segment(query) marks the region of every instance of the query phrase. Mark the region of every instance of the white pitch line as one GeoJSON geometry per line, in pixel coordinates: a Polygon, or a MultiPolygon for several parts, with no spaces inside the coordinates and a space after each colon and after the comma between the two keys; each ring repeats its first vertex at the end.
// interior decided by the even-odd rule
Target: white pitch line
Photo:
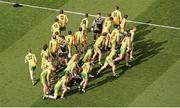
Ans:
{"type": "MultiPolygon", "coordinates": [[[[171,26],[161,25],[150,23],[141,22],[137,21],[128,20],[127,22],[138,24],[146,25],[158,27],[171,29],[180,30],[180,27],[175,27],[171,26]]],[[[33,5],[23,4],[19,4],[26,7],[30,7],[33,8],[46,10],[53,11],[59,11],[59,9],[55,9],[46,7],[35,6],[33,5]]],[[[71,11],[65,10],[64,12],[72,14],[80,15],[84,15],[84,13],[71,11]]],[[[11,5],[16,3],[4,1],[0,0],[0,3],[8,4],[12,4],[11,5]]],[[[96,15],[90,14],[89,15],[89,16],[94,17],[96,17],[96,15]]]]}

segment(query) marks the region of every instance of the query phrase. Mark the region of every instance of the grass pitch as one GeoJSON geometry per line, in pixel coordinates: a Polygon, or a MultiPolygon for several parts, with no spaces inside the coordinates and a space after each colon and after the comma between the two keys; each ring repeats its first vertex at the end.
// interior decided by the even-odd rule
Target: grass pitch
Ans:
{"type": "MultiPolygon", "coordinates": [[[[0,71],[0,106],[180,106],[180,67],[180,43],[180,30],[171,29],[128,23],[128,28],[133,25],[136,25],[138,30],[135,37],[135,54],[136,60],[131,63],[133,67],[129,68],[124,67],[124,61],[117,65],[117,72],[122,75],[117,79],[113,79],[109,77],[111,73],[111,69],[105,70],[100,78],[94,79],[90,82],[86,94],[80,94],[75,90],[68,92],[65,100],[47,100],[43,101],[41,98],[42,94],[41,85],[39,82],[36,86],[32,86],[29,79],[28,66],[24,64],[24,57],[28,48],[31,47],[38,58],[39,64],[40,67],[40,59],[39,55],[43,44],[48,42],[50,38],[50,28],[54,18],[59,13],[57,12],[49,11],[25,7],[14,8],[10,5],[0,3],[0,71]]],[[[178,10],[180,10],[180,4],[179,0],[102,0],[60,0],[56,1],[46,0],[3,0],[6,1],[23,3],[25,4],[41,6],[53,8],[62,8],[66,10],[70,10],[80,12],[87,12],[93,14],[95,14],[100,11],[104,16],[113,10],[115,5],[119,5],[123,14],[128,14],[130,19],[140,21],[158,24],[180,27],[180,16],[178,10]]],[[[67,14],[70,21],[67,29],[75,31],[78,29],[82,16],[67,14]]],[[[36,77],[38,77],[41,71],[39,67],[37,70],[36,77]]],[[[92,34],[89,34],[90,43],[92,40],[92,34]]],[[[90,18],[91,22],[94,18],[90,18]]]]}

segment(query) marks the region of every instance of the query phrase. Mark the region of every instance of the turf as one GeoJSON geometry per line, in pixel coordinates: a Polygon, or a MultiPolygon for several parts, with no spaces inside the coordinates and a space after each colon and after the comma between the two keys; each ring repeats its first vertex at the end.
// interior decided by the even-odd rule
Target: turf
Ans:
{"type": "MultiPolygon", "coordinates": [[[[180,38],[179,40],[180,31],[171,29],[155,27],[130,23],[128,24],[128,28],[133,25],[137,26],[138,30],[135,38],[136,42],[135,53],[136,60],[131,63],[133,67],[129,68],[124,67],[124,61],[117,65],[117,71],[121,76],[116,79],[110,77],[111,73],[111,69],[106,69],[99,78],[91,80],[86,94],[81,94],[77,93],[77,90],[70,91],[67,95],[66,99],[62,100],[47,100],[43,101],[41,98],[42,94],[40,82],[34,88],[29,80],[28,66],[24,64],[24,58],[26,51],[29,47],[33,48],[34,53],[38,56],[38,60],[40,61],[39,55],[42,45],[48,42],[50,37],[50,27],[53,21],[53,18],[58,14],[57,12],[35,9],[26,7],[14,8],[12,6],[4,4],[0,4],[0,9],[3,13],[0,16],[1,21],[0,30],[0,72],[0,106],[180,106],[180,96],[179,92],[180,88],[179,71],[178,67],[180,64],[179,60],[180,56],[179,44],[180,38]]],[[[88,12],[94,14],[99,11],[104,15],[113,10],[113,7],[118,4],[121,7],[123,14],[128,13],[130,19],[140,21],[166,25],[180,27],[179,13],[176,11],[180,9],[180,4],[178,0],[141,0],[137,1],[133,0],[85,0],[67,0],[56,1],[42,0],[31,1],[23,0],[5,0],[7,1],[23,3],[54,8],[62,8],[69,10],[80,12],[88,12]]],[[[68,14],[71,23],[66,27],[70,30],[76,31],[79,25],[80,20],[83,16],[68,14]]],[[[39,77],[40,69],[38,68],[36,77],[39,77]]],[[[90,42],[92,41],[92,34],[89,34],[90,42]]],[[[94,18],[90,18],[91,22],[94,18]]],[[[104,53],[104,57],[108,54],[104,53]]],[[[93,71],[95,71],[99,68],[98,67],[93,71]]]]}

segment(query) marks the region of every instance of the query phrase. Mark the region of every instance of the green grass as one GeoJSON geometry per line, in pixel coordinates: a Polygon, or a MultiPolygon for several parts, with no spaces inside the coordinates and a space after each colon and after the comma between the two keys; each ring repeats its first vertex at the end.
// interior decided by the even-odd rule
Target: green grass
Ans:
{"type": "MultiPolygon", "coordinates": [[[[33,48],[34,53],[38,56],[38,60],[40,61],[39,53],[43,44],[48,42],[51,34],[50,31],[50,27],[53,22],[53,18],[58,14],[57,12],[35,9],[26,7],[16,8],[6,4],[0,4],[0,10],[3,12],[0,15],[1,22],[0,27],[0,92],[0,106],[180,106],[180,93],[179,95],[180,88],[179,71],[180,59],[179,40],[180,31],[171,29],[155,27],[130,23],[128,24],[128,28],[133,25],[137,26],[138,30],[135,38],[136,42],[135,47],[135,54],[136,60],[131,63],[133,67],[129,68],[124,67],[124,61],[117,65],[117,72],[121,74],[120,78],[114,79],[110,77],[111,73],[111,69],[105,70],[100,78],[91,80],[86,94],[79,94],[75,90],[68,92],[65,100],[47,100],[43,101],[41,98],[42,94],[41,85],[40,83],[33,87],[29,79],[28,66],[24,64],[24,58],[26,51],[29,47],[33,48]]],[[[112,0],[114,1],[106,0],[79,0],[78,4],[76,0],[63,0],[59,1],[39,0],[34,1],[26,0],[5,0],[7,1],[23,3],[54,8],[63,8],[66,10],[81,12],[88,12],[94,14],[100,10],[104,16],[113,9],[115,5],[119,5],[124,15],[127,12],[131,20],[134,20],[159,24],[180,27],[179,14],[177,11],[180,9],[180,5],[179,0],[137,0],[139,1],[131,0],[112,0]]],[[[70,22],[66,29],[76,31],[79,25],[80,20],[83,16],[68,14],[70,22]]],[[[38,77],[41,71],[38,67],[36,76],[38,77]]],[[[89,34],[90,41],[92,41],[92,34],[89,34]]],[[[107,55],[105,52],[103,59],[107,55]]],[[[90,18],[91,22],[94,18],[90,18]]],[[[93,70],[95,71],[99,68],[98,68],[93,70]]]]}

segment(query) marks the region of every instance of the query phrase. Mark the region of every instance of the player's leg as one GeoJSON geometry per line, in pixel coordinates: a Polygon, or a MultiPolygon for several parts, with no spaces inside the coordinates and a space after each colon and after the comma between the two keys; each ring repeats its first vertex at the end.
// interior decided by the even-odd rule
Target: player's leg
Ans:
{"type": "Polygon", "coordinates": [[[61,99],[65,97],[64,96],[67,90],[67,87],[66,87],[62,88],[62,90],[61,99]]]}
{"type": "Polygon", "coordinates": [[[116,76],[115,68],[115,64],[111,61],[110,60],[109,64],[112,68],[113,76],[116,76]]]}
{"type": "Polygon", "coordinates": [[[98,60],[100,65],[102,65],[101,61],[102,55],[101,51],[98,47],[96,50],[98,54],[98,60]]]}
{"type": "Polygon", "coordinates": [[[30,78],[32,82],[33,86],[35,84],[34,77],[34,75],[35,67],[31,66],[29,66],[30,78]]]}
{"type": "Polygon", "coordinates": [[[68,57],[71,58],[71,50],[72,46],[70,45],[68,45],[68,57]]]}
{"type": "Polygon", "coordinates": [[[88,76],[86,76],[85,80],[84,78],[84,83],[82,89],[83,92],[85,92],[85,89],[87,85],[88,81],[88,76]]]}
{"type": "Polygon", "coordinates": [[[95,47],[94,52],[94,54],[92,58],[93,63],[94,61],[94,60],[98,53],[97,52],[95,47]]]}
{"type": "Polygon", "coordinates": [[[133,56],[134,44],[133,42],[132,44],[130,54],[130,60],[133,60],[134,59],[133,56]]]}
{"type": "Polygon", "coordinates": [[[126,66],[130,67],[129,62],[129,58],[130,52],[126,52],[125,56],[126,66]]]}
{"type": "Polygon", "coordinates": [[[98,70],[97,74],[98,74],[108,66],[108,63],[106,61],[103,66],[98,70]]]}

